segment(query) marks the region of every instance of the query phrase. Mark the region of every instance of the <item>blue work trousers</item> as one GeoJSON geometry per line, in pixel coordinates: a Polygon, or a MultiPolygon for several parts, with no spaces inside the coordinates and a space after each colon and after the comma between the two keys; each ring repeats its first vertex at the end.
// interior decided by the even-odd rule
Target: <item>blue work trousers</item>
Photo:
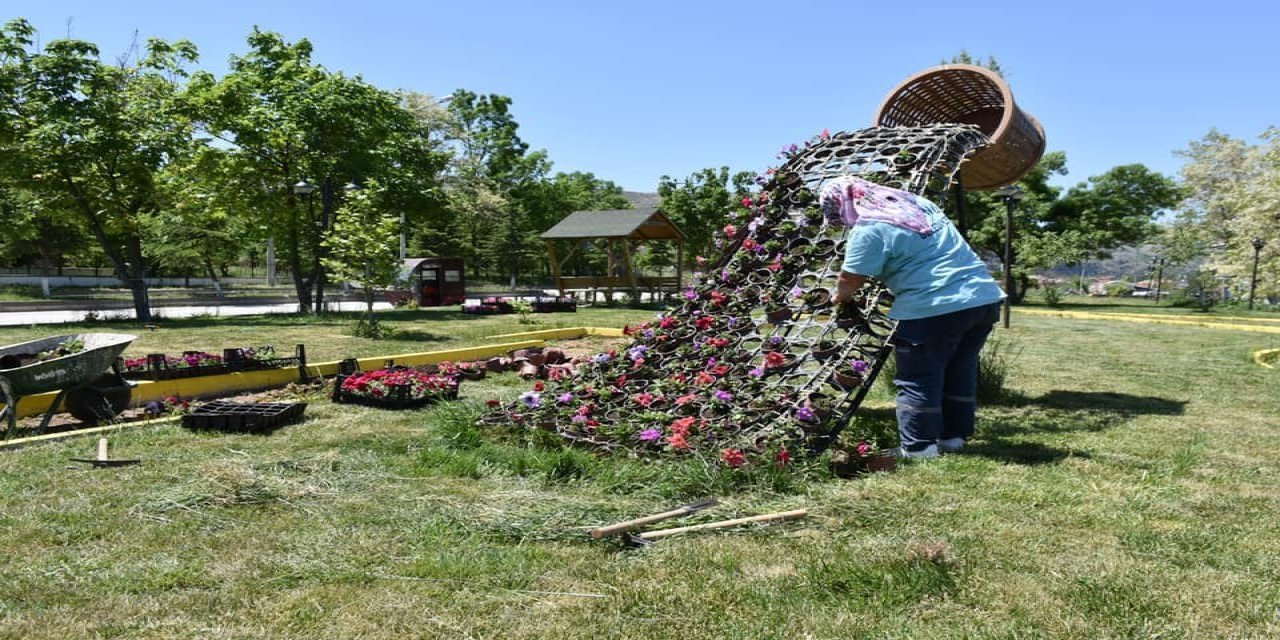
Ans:
{"type": "Polygon", "coordinates": [[[899,321],[894,338],[897,370],[894,382],[897,389],[896,410],[902,447],[908,451],[919,451],[943,439],[971,437],[974,431],[980,352],[999,316],[1001,304],[996,303],[932,317],[899,321]]]}

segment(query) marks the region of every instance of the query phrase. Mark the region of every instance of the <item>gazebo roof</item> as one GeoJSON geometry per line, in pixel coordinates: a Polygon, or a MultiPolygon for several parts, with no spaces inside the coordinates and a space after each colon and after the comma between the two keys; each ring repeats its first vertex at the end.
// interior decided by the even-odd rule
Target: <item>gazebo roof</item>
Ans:
{"type": "Polygon", "coordinates": [[[599,211],[575,211],[540,236],[545,239],[626,238],[634,240],[683,240],[686,236],[666,215],[655,208],[599,211]]]}

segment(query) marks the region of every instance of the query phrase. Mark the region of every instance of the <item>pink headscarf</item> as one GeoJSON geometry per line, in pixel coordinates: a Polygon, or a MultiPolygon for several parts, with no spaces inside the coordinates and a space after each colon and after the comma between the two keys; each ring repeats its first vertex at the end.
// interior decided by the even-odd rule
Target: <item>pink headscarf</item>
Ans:
{"type": "Polygon", "coordinates": [[[927,236],[933,231],[925,211],[918,203],[914,194],[876,184],[855,176],[847,175],[830,179],[822,187],[820,193],[820,205],[829,224],[836,225],[852,226],[860,220],[880,221],[927,236]]]}

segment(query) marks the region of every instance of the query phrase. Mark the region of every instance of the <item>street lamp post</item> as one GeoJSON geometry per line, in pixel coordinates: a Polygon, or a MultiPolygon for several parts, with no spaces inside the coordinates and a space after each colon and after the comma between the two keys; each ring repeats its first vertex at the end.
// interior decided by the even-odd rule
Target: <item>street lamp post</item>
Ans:
{"type": "Polygon", "coordinates": [[[1018,202],[1022,200],[1023,195],[1021,189],[1015,185],[1009,185],[994,192],[1006,203],[1006,217],[1003,260],[1004,264],[1004,282],[1006,295],[1003,306],[1003,328],[1009,328],[1014,287],[1012,266],[1013,261],[1012,238],[1015,208],[1018,202]]]}
{"type": "Polygon", "coordinates": [[[1254,256],[1250,288],[1248,310],[1254,310],[1254,301],[1256,289],[1257,274],[1260,251],[1265,245],[1265,241],[1259,237],[1254,237],[1251,243],[1254,250],[1254,256]]]}
{"type": "Polygon", "coordinates": [[[1162,275],[1165,262],[1165,258],[1161,256],[1157,258],[1156,265],[1157,272],[1156,279],[1157,280],[1155,290],[1155,303],[1158,304],[1160,299],[1162,286],[1162,275]]]}

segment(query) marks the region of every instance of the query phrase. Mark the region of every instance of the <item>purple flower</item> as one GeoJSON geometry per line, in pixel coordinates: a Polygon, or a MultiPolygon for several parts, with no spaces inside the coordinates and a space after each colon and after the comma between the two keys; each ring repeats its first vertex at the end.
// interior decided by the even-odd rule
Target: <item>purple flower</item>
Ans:
{"type": "Polygon", "coordinates": [[[628,349],[628,357],[633,361],[635,361],[643,358],[650,347],[643,345],[638,345],[628,349]]]}
{"type": "Polygon", "coordinates": [[[855,359],[850,363],[852,370],[858,373],[864,373],[870,368],[868,364],[864,361],[860,359],[855,359]]]}
{"type": "Polygon", "coordinates": [[[726,318],[726,323],[727,327],[731,329],[736,327],[739,321],[739,319],[735,316],[731,316],[726,318]]]}
{"type": "Polygon", "coordinates": [[[525,404],[529,408],[536,408],[540,406],[540,402],[541,394],[534,391],[528,391],[519,396],[520,401],[525,404]]]}
{"type": "Polygon", "coordinates": [[[654,338],[655,334],[655,332],[651,329],[646,329],[643,335],[646,339],[650,339],[654,338]]]}
{"type": "Polygon", "coordinates": [[[713,367],[717,364],[717,359],[714,357],[709,357],[706,362],[706,367],[708,368],[713,367]]]}
{"type": "Polygon", "coordinates": [[[589,418],[585,415],[580,414],[576,414],[571,417],[571,422],[576,423],[583,423],[587,422],[589,418]]]}
{"type": "Polygon", "coordinates": [[[748,373],[751,376],[757,378],[762,378],[765,374],[764,369],[760,367],[756,367],[749,370],[748,373]]]}
{"type": "Polygon", "coordinates": [[[796,410],[796,418],[801,421],[806,422],[811,422],[816,420],[816,416],[813,410],[808,407],[801,407],[796,410]]]}
{"type": "Polygon", "coordinates": [[[568,404],[572,402],[574,398],[573,394],[570,392],[565,392],[556,399],[561,404],[568,404]]]}
{"type": "Polygon", "coordinates": [[[604,364],[608,363],[612,359],[608,353],[600,353],[592,357],[592,362],[596,364],[604,364]]]}
{"type": "Polygon", "coordinates": [[[651,442],[659,439],[662,435],[661,429],[651,428],[641,432],[637,437],[642,441],[651,442]]]}
{"type": "Polygon", "coordinates": [[[722,389],[717,389],[713,394],[714,399],[721,402],[730,402],[733,398],[732,394],[722,389]]]}
{"type": "Polygon", "coordinates": [[[792,288],[789,293],[793,297],[800,298],[804,293],[803,289],[797,286],[792,288]]]}
{"type": "Polygon", "coordinates": [[[720,276],[720,280],[723,282],[728,282],[731,276],[731,275],[728,269],[722,269],[720,276]]]}
{"type": "Polygon", "coordinates": [[[756,232],[760,225],[762,224],[763,220],[761,217],[757,216],[747,225],[748,230],[753,233],[756,232]]]}
{"type": "Polygon", "coordinates": [[[683,296],[688,300],[696,300],[698,297],[698,295],[694,289],[690,288],[684,291],[683,296]]]}

